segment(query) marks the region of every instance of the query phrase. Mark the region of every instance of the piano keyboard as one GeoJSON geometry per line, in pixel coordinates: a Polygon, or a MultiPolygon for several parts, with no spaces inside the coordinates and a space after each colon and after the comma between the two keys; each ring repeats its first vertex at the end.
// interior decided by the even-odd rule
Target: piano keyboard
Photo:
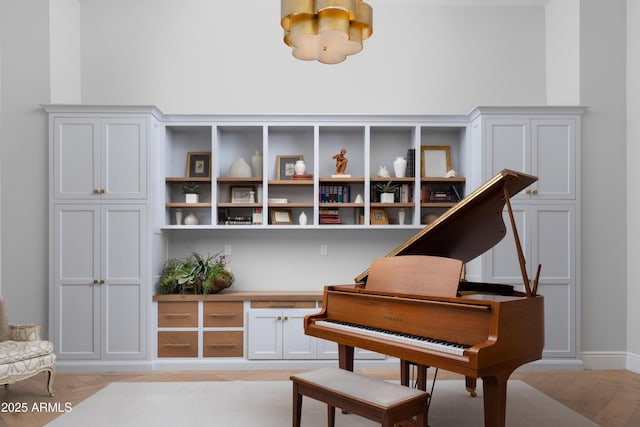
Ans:
{"type": "Polygon", "coordinates": [[[455,343],[399,332],[381,329],[328,319],[326,320],[315,321],[315,325],[342,331],[354,332],[356,333],[400,343],[438,351],[450,354],[462,356],[465,349],[471,347],[470,345],[455,343]]]}

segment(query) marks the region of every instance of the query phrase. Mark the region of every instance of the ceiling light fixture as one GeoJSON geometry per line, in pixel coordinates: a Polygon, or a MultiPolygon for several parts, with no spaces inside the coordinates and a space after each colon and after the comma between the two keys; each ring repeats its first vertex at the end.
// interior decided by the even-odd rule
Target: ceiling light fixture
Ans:
{"type": "Polygon", "coordinates": [[[348,55],[352,55],[361,51],[363,41],[372,35],[372,7],[361,0],[281,0],[281,25],[285,32],[284,43],[291,47],[293,56],[302,60],[315,60],[328,64],[335,64],[344,61],[348,55]]]}

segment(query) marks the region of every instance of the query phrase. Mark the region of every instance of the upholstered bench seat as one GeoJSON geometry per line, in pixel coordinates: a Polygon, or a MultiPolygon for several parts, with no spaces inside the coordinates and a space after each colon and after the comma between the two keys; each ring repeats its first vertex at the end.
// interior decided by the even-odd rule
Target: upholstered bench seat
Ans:
{"type": "Polygon", "coordinates": [[[301,418],[302,396],[307,396],[328,404],[328,426],[334,426],[336,407],[378,422],[385,427],[390,427],[399,422],[417,416],[417,426],[427,427],[427,401],[429,394],[426,392],[354,373],[346,370],[335,368],[325,368],[290,376],[293,383],[293,427],[300,427],[301,418]]]}

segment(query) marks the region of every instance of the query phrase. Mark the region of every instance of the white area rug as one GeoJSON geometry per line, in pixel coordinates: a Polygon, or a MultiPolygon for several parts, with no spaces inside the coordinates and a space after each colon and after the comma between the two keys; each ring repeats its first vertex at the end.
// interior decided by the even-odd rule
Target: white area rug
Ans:
{"type": "MultiPolygon", "coordinates": [[[[230,426],[283,427],[291,426],[292,385],[289,381],[265,382],[234,381],[230,382],[172,382],[112,383],[49,424],[46,427],[97,427],[230,426]]],[[[513,427],[541,426],[584,427],[597,425],[522,382],[510,381],[508,386],[507,425],[513,427]]],[[[437,382],[429,413],[429,427],[462,427],[483,426],[482,393],[472,399],[465,390],[463,381],[446,380],[437,382]]],[[[304,396],[302,412],[302,427],[326,427],[326,405],[304,396]]],[[[353,414],[342,414],[338,409],[336,419],[336,427],[355,427],[376,426],[377,424],[353,414]]]]}

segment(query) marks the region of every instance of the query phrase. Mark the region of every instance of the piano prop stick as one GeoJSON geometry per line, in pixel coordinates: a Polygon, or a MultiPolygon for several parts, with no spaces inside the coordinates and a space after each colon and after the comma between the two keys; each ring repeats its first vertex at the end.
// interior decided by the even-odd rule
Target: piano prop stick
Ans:
{"type": "MultiPolygon", "coordinates": [[[[425,375],[427,367],[432,366],[465,375],[467,386],[483,378],[484,427],[504,427],[508,378],[517,367],[541,358],[544,345],[544,298],[537,294],[540,265],[531,288],[526,272],[523,252],[519,240],[509,198],[537,181],[537,177],[505,169],[470,194],[438,218],[380,260],[374,260],[369,269],[357,276],[354,284],[328,286],[324,288],[321,312],[304,317],[305,334],[338,343],[339,368],[353,370],[354,347],[370,350],[399,359],[402,367],[409,363],[419,366],[419,375],[425,375]],[[506,203],[526,291],[520,292],[510,285],[466,282],[460,279],[460,266],[489,250],[507,235],[503,212],[506,203]]],[[[426,379],[418,378],[418,387],[425,387],[426,379]]]]}

